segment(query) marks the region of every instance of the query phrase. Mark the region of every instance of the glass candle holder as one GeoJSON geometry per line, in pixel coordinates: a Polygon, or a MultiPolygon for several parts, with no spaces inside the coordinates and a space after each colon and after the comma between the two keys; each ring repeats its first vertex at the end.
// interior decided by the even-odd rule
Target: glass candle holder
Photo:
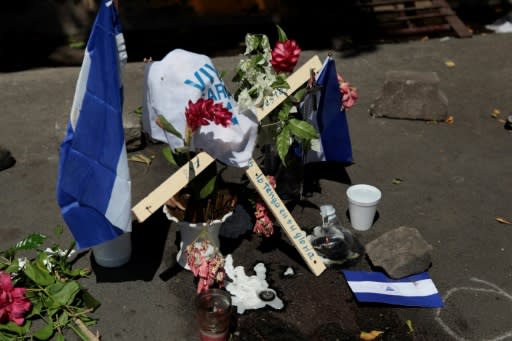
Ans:
{"type": "Polygon", "coordinates": [[[196,316],[199,328],[200,336],[200,341],[226,341],[228,336],[231,312],[231,297],[228,291],[213,288],[202,292],[196,296],[195,300],[196,316]]]}

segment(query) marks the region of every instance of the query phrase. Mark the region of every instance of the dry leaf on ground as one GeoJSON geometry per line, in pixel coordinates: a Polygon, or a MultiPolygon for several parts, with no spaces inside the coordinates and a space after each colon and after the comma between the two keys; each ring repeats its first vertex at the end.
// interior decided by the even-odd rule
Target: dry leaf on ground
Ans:
{"type": "Polygon", "coordinates": [[[496,118],[501,114],[501,111],[500,110],[495,108],[495,110],[494,108],[491,114],[491,117],[496,118]]]}
{"type": "Polygon", "coordinates": [[[374,340],[384,333],[383,331],[379,331],[373,330],[369,332],[361,331],[360,336],[360,338],[361,340],[370,341],[374,340]]]}
{"type": "Polygon", "coordinates": [[[512,222],[511,222],[506,219],[502,217],[496,217],[496,220],[501,223],[504,224],[512,224],[512,222]]]}
{"type": "Polygon", "coordinates": [[[445,63],[446,66],[450,68],[455,67],[456,64],[454,62],[450,60],[446,60],[445,63]]]}
{"type": "Polygon", "coordinates": [[[130,161],[144,163],[149,166],[151,163],[154,157],[155,156],[148,157],[143,154],[139,154],[141,153],[135,155],[131,155],[128,159],[130,161]]]}

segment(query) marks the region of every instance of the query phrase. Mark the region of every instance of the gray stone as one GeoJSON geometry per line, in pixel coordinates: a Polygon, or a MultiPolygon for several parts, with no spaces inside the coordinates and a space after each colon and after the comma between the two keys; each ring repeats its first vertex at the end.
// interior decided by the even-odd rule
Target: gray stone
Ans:
{"type": "Polygon", "coordinates": [[[444,121],[448,116],[448,102],[446,97],[439,87],[440,82],[437,73],[433,72],[403,71],[390,71],[386,73],[386,79],[379,96],[372,105],[370,109],[370,114],[375,117],[399,118],[404,119],[429,120],[444,121]]]}
{"type": "Polygon", "coordinates": [[[373,265],[382,268],[390,277],[395,279],[423,272],[427,270],[431,263],[431,254],[432,246],[425,241],[417,229],[405,226],[401,226],[382,235],[366,245],[366,252],[373,265]]]}
{"type": "Polygon", "coordinates": [[[143,148],[142,125],[140,116],[132,112],[126,112],[126,109],[123,113],[123,127],[125,136],[125,140],[127,151],[128,152],[139,150],[143,148]]]}

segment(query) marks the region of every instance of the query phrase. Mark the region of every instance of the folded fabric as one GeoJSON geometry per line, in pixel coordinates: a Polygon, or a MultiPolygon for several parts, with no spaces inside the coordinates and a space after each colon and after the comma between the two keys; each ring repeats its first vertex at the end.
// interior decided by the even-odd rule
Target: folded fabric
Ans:
{"type": "Polygon", "coordinates": [[[185,137],[186,120],[185,111],[189,101],[196,102],[199,98],[213,99],[215,103],[220,103],[233,114],[232,124],[227,127],[211,124],[199,128],[194,134],[191,145],[196,151],[203,150],[218,160],[235,167],[246,167],[251,158],[256,141],[258,123],[255,114],[251,111],[239,112],[237,103],[228,91],[209,57],[180,49],[175,49],[166,55],[161,61],[146,63],[144,92],[143,125],[145,131],[149,133],[152,138],[169,144],[172,149],[183,147],[183,140],[170,133],[166,132],[156,124],[155,119],[161,114],[185,137]]]}
{"type": "Polygon", "coordinates": [[[131,212],[131,183],[122,121],[123,101],[122,68],[127,60],[127,55],[118,14],[112,2],[104,0],[101,4],[88,41],[76,86],[65,138],[60,147],[59,168],[57,182],[57,199],[63,218],[74,236],[78,249],[88,248],[114,239],[132,229],[131,212]]]}
{"type": "Polygon", "coordinates": [[[331,57],[327,57],[316,79],[319,89],[315,96],[317,102],[311,105],[318,109],[307,113],[306,118],[317,130],[320,135],[320,139],[312,141],[311,149],[306,155],[306,162],[330,161],[343,163],[348,165],[353,163],[352,148],[347,119],[345,109],[341,108],[342,98],[338,81],[335,60],[331,57]]]}
{"type": "Polygon", "coordinates": [[[402,278],[397,280],[389,278],[385,274],[377,272],[349,271],[342,270],[350,288],[359,302],[366,302],[383,303],[395,305],[423,307],[437,308],[443,306],[442,298],[427,272],[402,278]]]}

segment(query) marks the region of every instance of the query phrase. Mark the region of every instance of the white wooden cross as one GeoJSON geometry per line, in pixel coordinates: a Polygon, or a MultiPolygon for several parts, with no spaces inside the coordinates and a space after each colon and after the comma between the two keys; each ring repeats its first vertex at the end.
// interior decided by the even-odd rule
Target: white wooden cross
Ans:
{"type": "MultiPolygon", "coordinates": [[[[306,233],[301,229],[278,195],[272,187],[254,159],[249,162],[246,174],[266,204],[310,269],[317,277],[327,268],[306,237],[306,233]]],[[[143,222],[161,207],[172,197],[215,160],[207,152],[201,152],[183,166],[132,208],[132,212],[139,222],[143,222]]],[[[290,87],[285,93],[275,96],[262,109],[258,109],[256,113],[259,122],[310,78],[311,70],[319,71],[323,65],[317,55],[304,64],[295,72],[286,79],[290,87]]]]}

